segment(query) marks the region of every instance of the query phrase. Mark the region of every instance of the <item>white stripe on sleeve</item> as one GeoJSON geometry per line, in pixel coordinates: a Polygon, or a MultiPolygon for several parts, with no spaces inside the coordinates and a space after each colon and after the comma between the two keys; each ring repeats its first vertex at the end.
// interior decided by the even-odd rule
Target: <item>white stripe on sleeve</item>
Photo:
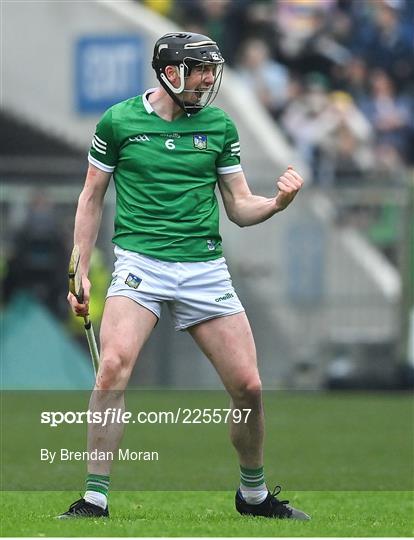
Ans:
{"type": "Polygon", "coordinates": [[[92,140],[92,146],[97,152],[102,154],[105,155],[106,155],[106,150],[102,150],[102,149],[98,147],[95,141],[96,140],[92,140]]]}
{"type": "Polygon", "coordinates": [[[95,134],[94,136],[97,140],[97,141],[101,143],[102,145],[107,146],[107,143],[101,139],[95,134]]]}
{"type": "Polygon", "coordinates": [[[242,172],[243,169],[242,168],[240,164],[235,165],[222,167],[218,167],[217,169],[217,173],[220,174],[228,174],[238,172],[242,172]]]}
{"type": "Polygon", "coordinates": [[[88,159],[89,163],[90,163],[98,168],[103,171],[111,173],[115,170],[115,166],[109,166],[99,161],[95,158],[89,153],[88,155],[88,159]]]}
{"type": "Polygon", "coordinates": [[[94,136],[93,143],[95,143],[95,145],[105,151],[106,151],[107,147],[108,146],[104,145],[97,140],[96,136],[94,136]]]}

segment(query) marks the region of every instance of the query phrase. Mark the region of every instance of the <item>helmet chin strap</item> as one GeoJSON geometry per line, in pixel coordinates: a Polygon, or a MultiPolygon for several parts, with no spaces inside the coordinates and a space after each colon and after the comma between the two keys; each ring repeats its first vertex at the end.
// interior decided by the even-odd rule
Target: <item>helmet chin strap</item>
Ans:
{"type": "Polygon", "coordinates": [[[181,99],[177,96],[184,91],[185,83],[185,72],[186,68],[182,62],[178,67],[179,68],[180,84],[178,88],[174,87],[163,72],[160,73],[159,79],[162,85],[167,92],[176,104],[187,114],[195,114],[201,110],[200,107],[193,106],[190,104],[186,104],[183,99],[181,99]]]}
{"type": "Polygon", "coordinates": [[[185,68],[184,64],[181,63],[178,67],[179,67],[180,85],[177,89],[172,84],[168,79],[166,75],[162,72],[160,73],[160,77],[166,86],[175,94],[179,94],[183,92],[185,84],[185,78],[184,76],[185,72],[185,68]]]}

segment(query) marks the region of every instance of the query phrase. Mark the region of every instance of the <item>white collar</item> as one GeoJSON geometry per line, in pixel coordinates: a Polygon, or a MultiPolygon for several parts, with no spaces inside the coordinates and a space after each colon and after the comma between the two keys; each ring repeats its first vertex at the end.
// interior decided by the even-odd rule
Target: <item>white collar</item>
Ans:
{"type": "Polygon", "coordinates": [[[143,93],[142,98],[143,104],[145,109],[148,114],[152,114],[154,111],[153,107],[151,105],[148,100],[149,95],[158,89],[156,88],[150,88],[143,93]]]}
{"type": "MultiPolygon", "coordinates": [[[[145,109],[148,114],[151,114],[155,112],[148,99],[150,94],[151,94],[158,89],[156,86],[155,88],[151,88],[147,90],[142,94],[142,98],[143,104],[145,109]]],[[[184,113],[189,117],[192,115],[189,113],[184,113]]]]}

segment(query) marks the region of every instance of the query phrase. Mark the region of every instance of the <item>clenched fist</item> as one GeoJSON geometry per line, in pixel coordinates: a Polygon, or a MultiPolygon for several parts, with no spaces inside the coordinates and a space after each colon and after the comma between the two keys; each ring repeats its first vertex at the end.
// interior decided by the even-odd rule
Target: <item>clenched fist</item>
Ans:
{"type": "Polygon", "coordinates": [[[282,176],[280,176],[277,182],[278,192],[276,196],[275,203],[278,211],[285,209],[292,201],[302,186],[303,184],[303,180],[301,176],[293,169],[293,167],[289,166],[282,176]]]}

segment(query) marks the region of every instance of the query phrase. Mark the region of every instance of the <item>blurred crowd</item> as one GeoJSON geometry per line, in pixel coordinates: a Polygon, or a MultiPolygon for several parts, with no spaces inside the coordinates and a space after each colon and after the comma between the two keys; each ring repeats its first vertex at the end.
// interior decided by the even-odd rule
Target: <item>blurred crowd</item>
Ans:
{"type": "Polygon", "coordinates": [[[311,167],[315,184],[328,186],[357,183],[370,172],[385,179],[414,163],[414,109],[414,0],[142,0],[147,6],[176,21],[183,29],[207,34],[218,42],[226,61],[257,96],[311,167]]]}
{"type": "MultiPolygon", "coordinates": [[[[240,81],[249,86],[311,168],[313,183],[323,187],[361,186],[367,178],[387,182],[392,178],[391,188],[402,182],[405,169],[414,165],[414,0],[139,0],[146,6],[173,20],[183,29],[207,34],[218,42],[228,65],[233,68],[240,81]]],[[[31,290],[60,320],[68,317],[66,299],[66,267],[72,241],[68,234],[72,227],[62,227],[62,214],[41,190],[35,193],[29,204],[25,221],[14,228],[6,243],[5,253],[0,259],[0,277],[4,291],[3,300],[6,304],[17,290],[31,290]]],[[[337,213],[344,222],[358,225],[391,261],[396,262],[401,208],[388,201],[368,208],[361,204],[337,213]]],[[[97,312],[92,314],[96,321],[101,317],[105,287],[110,279],[98,249],[93,260],[95,305],[97,312]]],[[[73,221],[74,208],[69,212],[73,221]]]]}
{"type": "Polygon", "coordinates": [[[57,207],[53,204],[45,191],[41,189],[35,189],[24,213],[17,224],[13,226],[13,217],[4,212],[4,219],[8,221],[9,229],[7,237],[2,230],[1,245],[2,270],[1,274],[2,288],[2,302],[8,304],[18,292],[24,291],[29,292],[46,306],[57,318],[64,318],[67,314],[67,310],[64,292],[67,288],[67,245],[68,236],[64,232],[57,207]]]}
{"type": "MultiPolygon", "coordinates": [[[[56,318],[64,323],[74,336],[78,337],[81,344],[85,345],[83,326],[80,320],[72,316],[66,300],[68,285],[68,263],[73,243],[73,223],[76,209],[74,204],[56,204],[48,194],[46,189],[34,187],[26,205],[21,206],[17,218],[7,214],[6,208],[2,208],[4,219],[8,224],[8,231],[2,230],[0,234],[0,278],[2,294],[0,300],[0,308],[7,305],[14,300],[15,296],[21,293],[35,299],[48,309],[56,318]]],[[[103,253],[99,247],[95,247],[91,260],[89,276],[93,285],[91,292],[91,316],[98,327],[102,316],[107,287],[111,277],[104,259],[103,253]]]]}

